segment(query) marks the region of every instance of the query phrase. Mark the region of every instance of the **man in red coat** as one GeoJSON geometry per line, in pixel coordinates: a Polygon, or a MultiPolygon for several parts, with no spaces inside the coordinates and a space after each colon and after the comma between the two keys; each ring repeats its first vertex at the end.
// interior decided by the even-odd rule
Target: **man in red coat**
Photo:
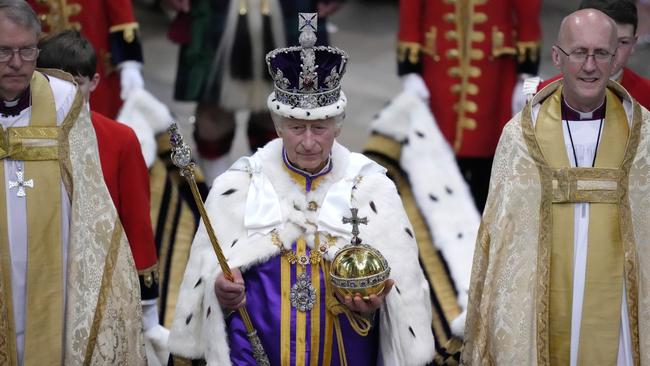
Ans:
{"type": "MultiPolygon", "coordinates": [[[[583,0],[578,9],[592,8],[603,12],[616,22],[618,39],[619,42],[616,54],[616,61],[613,72],[610,78],[618,82],[645,108],[650,109],[650,80],[643,78],[625,66],[630,56],[634,51],[637,40],[636,32],[638,23],[637,8],[634,1],[630,0],[583,0]]],[[[540,83],[537,87],[538,91],[552,82],[562,78],[562,75],[557,75],[549,79],[540,83]]]]}
{"type": "Polygon", "coordinates": [[[539,20],[541,0],[400,0],[400,21],[398,38],[398,70],[403,79],[404,87],[429,101],[432,112],[445,138],[454,149],[462,172],[469,184],[478,207],[482,210],[487,194],[492,159],[503,125],[510,119],[513,90],[518,80],[517,74],[537,74],[541,29],[539,20]]]}
{"type": "Polygon", "coordinates": [[[45,31],[49,33],[56,33],[66,29],[72,29],[80,31],[84,37],[88,39],[96,51],[98,60],[97,71],[102,80],[90,97],[90,101],[94,110],[111,118],[115,118],[124,100],[132,90],[143,87],[144,82],[140,71],[143,59],[141,46],[138,35],[138,24],[135,19],[131,0],[27,0],[37,13],[42,23],[45,31]]]}
{"type": "MultiPolygon", "coordinates": [[[[91,110],[91,119],[97,137],[100,160],[105,182],[115,206],[129,243],[139,277],[142,302],[145,337],[149,330],[157,330],[159,322],[157,308],[158,286],[158,263],[150,215],[149,199],[150,195],[148,171],[136,136],[132,129],[97,112],[91,110]]],[[[67,30],[42,39],[39,43],[40,54],[36,65],[43,68],[59,68],[72,74],[86,101],[88,101],[91,93],[95,90],[100,80],[99,75],[95,72],[96,56],[91,44],[77,31],[67,30]]]]}

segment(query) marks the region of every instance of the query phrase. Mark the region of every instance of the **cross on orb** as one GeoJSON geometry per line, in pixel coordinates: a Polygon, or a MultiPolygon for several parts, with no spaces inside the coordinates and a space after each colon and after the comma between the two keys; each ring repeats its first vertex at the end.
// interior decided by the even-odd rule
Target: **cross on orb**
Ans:
{"type": "Polygon", "coordinates": [[[351,208],[351,215],[353,216],[349,217],[351,218],[345,217],[342,218],[342,222],[347,224],[348,223],[352,224],[352,229],[353,241],[359,234],[359,224],[363,224],[367,225],[368,222],[367,217],[358,217],[358,208],[351,208]]]}

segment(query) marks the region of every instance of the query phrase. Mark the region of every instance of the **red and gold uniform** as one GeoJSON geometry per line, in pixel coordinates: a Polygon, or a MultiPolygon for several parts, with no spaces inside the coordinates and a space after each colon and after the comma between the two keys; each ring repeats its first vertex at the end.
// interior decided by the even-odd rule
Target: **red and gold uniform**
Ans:
{"type": "Polygon", "coordinates": [[[96,135],[101,166],[105,182],[115,206],[129,243],[139,277],[142,300],[149,300],[158,297],[158,262],[150,214],[150,192],[148,170],[141,152],[139,142],[133,130],[127,126],[106,117],[92,110],[91,119],[96,135]]]}
{"type": "Polygon", "coordinates": [[[88,39],[95,49],[98,58],[97,71],[101,77],[101,82],[91,96],[90,103],[93,109],[111,118],[115,118],[122,104],[120,97],[120,76],[116,66],[125,61],[135,61],[142,62],[142,51],[137,32],[138,24],[135,19],[131,0],[27,0],[37,13],[44,27],[44,31],[49,33],[56,32],[66,29],[75,29],[80,31],[84,37],[88,39]]]}
{"type": "Polygon", "coordinates": [[[537,73],[541,29],[539,20],[541,0],[401,0],[398,47],[399,75],[415,72],[421,74],[430,93],[431,109],[444,136],[454,149],[458,157],[489,158],[493,156],[502,128],[511,116],[511,100],[518,72],[537,73]]]}

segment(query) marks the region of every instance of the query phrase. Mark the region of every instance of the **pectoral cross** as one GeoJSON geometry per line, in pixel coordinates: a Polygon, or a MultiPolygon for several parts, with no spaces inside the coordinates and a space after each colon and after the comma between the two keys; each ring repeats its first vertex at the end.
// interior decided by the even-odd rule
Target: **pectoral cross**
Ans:
{"type": "Polygon", "coordinates": [[[16,173],[17,180],[15,181],[9,181],[9,189],[16,188],[17,186],[17,194],[15,194],[19,197],[25,197],[26,195],[25,187],[33,188],[34,186],[33,179],[30,179],[26,181],[23,178],[23,171],[19,169],[16,173]]]}
{"type": "Polygon", "coordinates": [[[352,224],[352,234],[353,236],[352,241],[354,244],[358,244],[362,241],[358,238],[359,232],[359,224],[363,224],[367,225],[368,221],[366,216],[362,218],[358,217],[358,208],[351,208],[352,217],[348,218],[349,217],[343,217],[342,222],[347,224],[348,223],[352,224]]]}

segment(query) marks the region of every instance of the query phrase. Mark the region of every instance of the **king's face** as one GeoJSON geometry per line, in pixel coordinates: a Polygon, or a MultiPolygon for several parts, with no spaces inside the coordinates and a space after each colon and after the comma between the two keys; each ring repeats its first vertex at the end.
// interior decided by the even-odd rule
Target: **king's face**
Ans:
{"type": "Polygon", "coordinates": [[[284,148],[288,158],[291,163],[298,168],[311,173],[316,173],[320,171],[327,162],[335,139],[340,133],[340,128],[333,117],[328,119],[317,120],[283,119],[280,123],[278,132],[283,141],[284,148]]]}

